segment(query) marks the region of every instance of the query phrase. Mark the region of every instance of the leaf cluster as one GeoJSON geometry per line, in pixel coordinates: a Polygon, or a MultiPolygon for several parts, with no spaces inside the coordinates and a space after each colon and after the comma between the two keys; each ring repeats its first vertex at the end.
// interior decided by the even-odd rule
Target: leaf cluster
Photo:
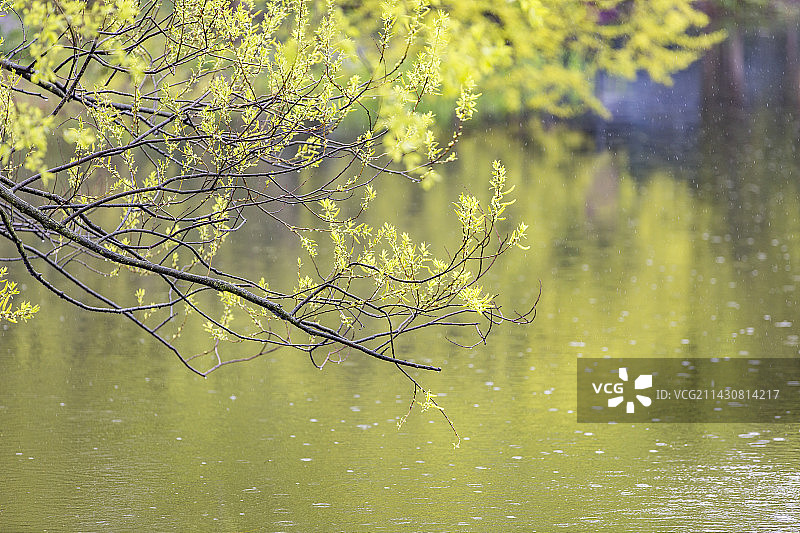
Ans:
{"type": "MultiPolygon", "coordinates": [[[[609,0],[590,2],[582,0],[519,0],[504,2],[473,0],[462,2],[438,0],[430,3],[431,12],[448,14],[450,36],[446,48],[439,57],[441,64],[441,91],[446,96],[457,97],[461,86],[473,79],[490,98],[484,105],[496,113],[546,112],[561,117],[567,117],[590,110],[601,114],[607,113],[593,92],[593,81],[599,70],[630,78],[643,70],[658,82],[670,83],[670,75],[685,68],[725,35],[721,32],[705,33],[710,18],[691,0],[609,0]]],[[[338,4],[342,19],[348,23],[346,30],[356,42],[367,43],[377,30],[376,16],[383,8],[383,3],[377,0],[338,4]]],[[[394,4],[405,5],[415,3],[406,1],[394,4]]]]}
{"type": "Polygon", "coordinates": [[[453,159],[463,123],[474,117],[478,95],[471,80],[463,84],[455,109],[456,125],[441,143],[434,129],[436,118],[422,103],[442,93],[442,62],[452,38],[448,14],[417,1],[384,6],[374,36],[366,41],[352,38],[340,4],[319,5],[303,1],[156,0],[40,1],[5,0],[1,7],[20,24],[19,42],[8,43],[0,64],[0,235],[11,242],[31,275],[45,287],[83,310],[123,315],[150,334],[199,375],[288,346],[306,353],[317,367],[359,353],[404,367],[439,370],[416,354],[400,355],[397,340],[425,328],[469,328],[484,342],[493,326],[502,322],[529,323],[534,310],[508,318],[481,281],[498,257],[523,243],[525,224],[505,229],[505,210],[511,203],[503,166],[496,162],[489,185],[488,203],[465,193],[455,202],[453,223],[462,237],[449,248],[418,242],[389,222],[372,225],[363,220],[384,179],[430,184],[439,179],[435,168],[453,159]],[[251,219],[294,240],[304,256],[283,258],[298,265],[297,282],[284,287],[263,268],[253,277],[254,263],[243,256],[233,265],[223,263],[219,253],[251,219]],[[109,279],[132,288],[122,297],[107,289],[109,279]],[[190,332],[202,332],[206,342],[198,352],[198,340],[190,332]]]}
{"type": "Polygon", "coordinates": [[[33,305],[27,301],[20,302],[16,308],[13,308],[12,299],[20,292],[16,283],[6,278],[7,274],[7,267],[0,267],[0,321],[5,320],[9,322],[16,323],[20,321],[26,322],[34,317],[39,310],[39,305],[33,305]]]}

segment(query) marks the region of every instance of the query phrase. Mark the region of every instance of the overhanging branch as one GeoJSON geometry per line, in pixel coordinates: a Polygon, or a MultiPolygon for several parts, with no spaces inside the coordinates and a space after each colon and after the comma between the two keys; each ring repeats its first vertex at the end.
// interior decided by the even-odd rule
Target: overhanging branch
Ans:
{"type": "Polygon", "coordinates": [[[440,367],[421,364],[385,355],[340,335],[335,331],[320,324],[311,321],[301,320],[286,311],[281,305],[259,296],[243,288],[221,279],[183,271],[141,259],[131,257],[112,251],[81,235],[49,217],[37,208],[16,195],[8,188],[0,183],[0,198],[37,222],[43,227],[68,239],[80,246],[118,264],[143,270],[200,285],[222,292],[233,294],[269,311],[276,317],[289,323],[307,334],[320,337],[351,348],[378,359],[404,366],[433,371],[441,371],[440,367]]]}

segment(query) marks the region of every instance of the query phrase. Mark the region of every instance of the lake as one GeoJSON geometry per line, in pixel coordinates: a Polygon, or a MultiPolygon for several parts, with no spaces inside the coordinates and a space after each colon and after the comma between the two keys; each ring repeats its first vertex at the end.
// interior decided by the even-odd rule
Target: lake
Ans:
{"type": "MultiPolygon", "coordinates": [[[[414,410],[400,429],[414,389],[392,366],[356,355],[318,371],[302,354],[282,350],[199,378],[128,323],[76,311],[34,286],[17,267],[11,275],[28,286],[24,296],[41,304],[44,310],[26,327],[3,326],[0,338],[0,529],[62,531],[184,530],[257,531],[800,531],[800,435],[797,424],[578,424],[576,414],[576,364],[581,357],[798,357],[800,346],[800,164],[797,151],[800,120],[791,100],[722,97],[707,92],[701,79],[697,109],[668,124],[658,113],[644,121],[596,123],[579,131],[560,126],[486,124],[472,128],[440,184],[428,192],[390,181],[380,187],[373,216],[395,220],[419,241],[453,243],[451,202],[464,190],[484,195],[493,159],[503,160],[518,199],[508,215],[529,223],[529,250],[512,253],[483,286],[500,296],[505,309],[525,309],[543,290],[534,323],[528,328],[499,327],[487,344],[468,351],[456,348],[439,331],[404,341],[402,354],[442,366],[443,372],[413,374],[437,395],[459,437],[437,410],[414,410]]],[[[279,278],[296,275],[293,247],[255,225],[228,249],[230,262],[244,259],[279,278]]],[[[686,83],[707,71],[698,64],[686,83]]]]}

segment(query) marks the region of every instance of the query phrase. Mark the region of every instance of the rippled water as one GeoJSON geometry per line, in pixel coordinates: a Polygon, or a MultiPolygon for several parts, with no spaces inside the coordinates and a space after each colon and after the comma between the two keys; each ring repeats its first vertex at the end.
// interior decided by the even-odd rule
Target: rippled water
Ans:
{"type": "MultiPolygon", "coordinates": [[[[800,267],[800,170],[796,150],[798,125],[790,111],[755,108],[731,121],[702,121],[692,151],[640,166],[623,144],[597,151],[592,141],[568,130],[476,133],[462,144],[459,160],[439,187],[423,195],[392,185],[377,201],[381,216],[397,216],[417,239],[439,240],[450,215],[443,207],[465,188],[481,190],[492,159],[501,158],[517,181],[519,199],[511,215],[529,221],[531,249],[508,262],[492,281],[507,307],[523,308],[544,287],[538,317],[529,330],[501,329],[487,346],[461,352],[437,335],[419,336],[402,349],[443,366],[442,374],[417,376],[436,393],[461,437],[461,445],[439,413],[415,411],[398,430],[414,390],[390,366],[355,357],[317,372],[306,359],[288,351],[222,370],[203,381],[125,324],[77,312],[29,286],[27,296],[44,304],[41,316],[25,328],[4,329],[0,338],[0,530],[16,530],[429,531],[800,531],[800,427],[782,424],[576,424],[575,366],[577,357],[798,357],[800,267]]],[[[260,257],[282,276],[281,245],[259,236],[232,245],[236,256],[260,257]]]]}
{"type": "Polygon", "coordinates": [[[677,425],[578,425],[570,408],[570,387],[558,384],[572,365],[527,355],[543,368],[492,372],[495,381],[485,382],[486,373],[453,368],[449,391],[442,399],[464,436],[460,450],[453,450],[447,429],[437,417],[414,415],[400,432],[395,425],[408,399],[401,386],[393,395],[373,375],[354,385],[348,372],[325,374],[298,372],[295,362],[263,361],[206,382],[147,363],[151,355],[105,355],[97,352],[83,356],[85,368],[95,367],[90,377],[73,365],[59,365],[68,382],[50,377],[26,392],[21,383],[34,384],[31,373],[41,373],[43,361],[10,371],[12,387],[3,393],[3,529],[100,530],[157,529],[409,531],[524,530],[674,531],[795,530],[798,523],[798,434],[795,426],[677,425]],[[280,383],[281,375],[306,376],[290,384],[280,383]]]}

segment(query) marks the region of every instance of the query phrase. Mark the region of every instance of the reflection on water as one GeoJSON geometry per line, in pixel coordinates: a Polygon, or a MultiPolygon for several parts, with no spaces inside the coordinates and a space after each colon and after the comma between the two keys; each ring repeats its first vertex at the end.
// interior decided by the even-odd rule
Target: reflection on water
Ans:
{"type": "MultiPolygon", "coordinates": [[[[226,369],[203,381],[128,325],[76,312],[28,286],[45,310],[29,327],[2,330],[0,348],[3,379],[0,391],[0,530],[93,530],[178,529],[272,531],[477,531],[502,530],[577,531],[797,531],[800,526],[800,434],[791,425],[577,425],[575,410],[575,357],[798,357],[800,224],[796,121],[781,110],[764,108],[701,124],[690,165],[636,166],[622,145],[598,154],[583,135],[558,129],[545,133],[489,131],[465,140],[446,180],[428,194],[406,194],[405,184],[385,182],[373,216],[397,217],[417,239],[441,243],[454,216],[446,207],[461,191],[483,192],[492,159],[500,158],[518,182],[512,215],[530,223],[530,250],[511,259],[492,280],[508,308],[524,308],[544,286],[537,320],[529,330],[503,329],[484,347],[461,352],[435,334],[417,337],[403,349],[444,366],[442,374],[418,376],[439,395],[464,440],[456,451],[448,424],[435,413],[415,411],[398,431],[412,391],[390,366],[355,356],[317,372],[305,358],[287,351],[226,369]]],[[[258,267],[292,277],[294,265],[278,250],[288,244],[252,237],[232,244],[231,260],[244,256],[264,258],[258,267]]]]}

